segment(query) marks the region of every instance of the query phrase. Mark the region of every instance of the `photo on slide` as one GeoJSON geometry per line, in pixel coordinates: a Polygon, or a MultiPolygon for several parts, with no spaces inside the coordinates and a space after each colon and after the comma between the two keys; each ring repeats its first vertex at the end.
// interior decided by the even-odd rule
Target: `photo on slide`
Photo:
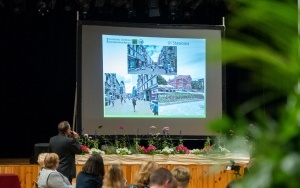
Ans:
{"type": "Polygon", "coordinates": [[[194,78],[190,75],[178,75],[174,76],[158,75],[158,90],[157,95],[159,107],[159,115],[161,116],[176,117],[174,116],[185,117],[189,117],[193,116],[198,117],[205,117],[205,82],[204,78],[194,78]]]}
{"type": "Polygon", "coordinates": [[[151,74],[126,74],[108,73],[104,73],[104,93],[105,99],[104,104],[104,117],[126,117],[130,118],[135,117],[148,117],[150,118],[158,115],[158,104],[157,97],[155,97],[154,93],[157,93],[158,89],[157,79],[157,75],[151,74]]]}
{"type": "Polygon", "coordinates": [[[156,74],[160,75],[164,74],[169,75],[177,75],[177,46],[170,46],[148,45],[138,45],[128,44],[127,46],[128,74],[156,74]]]}

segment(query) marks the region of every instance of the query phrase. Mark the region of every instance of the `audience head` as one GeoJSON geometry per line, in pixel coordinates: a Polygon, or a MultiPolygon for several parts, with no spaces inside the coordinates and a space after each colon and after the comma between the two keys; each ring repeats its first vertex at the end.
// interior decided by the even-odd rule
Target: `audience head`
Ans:
{"type": "Polygon", "coordinates": [[[59,156],[55,153],[49,153],[45,156],[44,161],[44,166],[47,168],[52,169],[56,169],[58,167],[59,161],[59,156]]]}
{"type": "Polygon", "coordinates": [[[140,186],[149,185],[150,177],[151,173],[158,168],[158,164],[156,162],[152,161],[147,161],[149,162],[144,162],[142,163],[138,172],[133,182],[133,184],[140,186]]]}
{"type": "Polygon", "coordinates": [[[114,164],[110,166],[107,173],[105,173],[105,179],[104,177],[103,187],[106,188],[120,188],[124,187],[124,183],[123,172],[121,166],[117,164],[114,164]]]}
{"type": "Polygon", "coordinates": [[[70,125],[68,121],[63,121],[59,123],[58,128],[58,132],[64,134],[68,134],[68,136],[71,132],[71,130],[70,125]]]}
{"type": "Polygon", "coordinates": [[[150,176],[150,188],[172,188],[173,186],[173,177],[171,173],[168,169],[164,168],[159,168],[153,172],[150,176]]]}
{"type": "Polygon", "coordinates": [[[173,168],[171,172],[174,178],[176,179],[178,187],[182,188],[186,188],[188,185],[190,178],[190,172],[189,168],[182,166],[178,166],[174,168],[173,168]]]}
{"type": "Polygon", "coordinates": [[[98,154],[94,154],[90,156],[84,165],[82,169],[83,172],[95,175],[104,177],[104,167],[103,158],[98,154]]]}

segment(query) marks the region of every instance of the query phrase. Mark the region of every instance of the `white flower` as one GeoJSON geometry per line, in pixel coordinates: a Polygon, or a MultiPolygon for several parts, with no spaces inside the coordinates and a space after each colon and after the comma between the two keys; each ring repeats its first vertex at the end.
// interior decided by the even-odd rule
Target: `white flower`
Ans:
{"type": "Polygon", "coordinates": [[[85,135],[83,136],[88,138],[90,136],[87,134],[83,134],[85,135]]]}
{"type": "Polygon", "coordinates": [[[194,149],[190,150],[190,153],[193,154],[200,154],[201,152],[201,150],[199,149],[194,149]]]}
{"type": "Polygon", "coordinates": [[[127,147],[123,147],[125,148],[118,148],[116,149],[116,153],[122,155],[130,155],[132,152],[130,150],[129,151],[127,147]]]}
{"type": "Polygon", "coordinates": [[[166,154],[170,154],[174,153],[174,148],[172,148],[166,147],[162,149],[161,152],[161,153],[166,154]]]}
{"type": "Polygon", "coordinates": [[[230,153],[230,151],[224,147],[219,146],[219,149],[223,152],[230,153]]]}
{"type": "Polygon", "coordinates": [[[155,128],[156,130],[156,126],[151,126],[150,129],[154,130],[155,128]]]}
{"type": "Polygon", "coordinates": [[[91,148],[89,153],[91,154],[96,153],[101,155],[105,155],[105,152],[99,149],[93,148],[91,148]]]}

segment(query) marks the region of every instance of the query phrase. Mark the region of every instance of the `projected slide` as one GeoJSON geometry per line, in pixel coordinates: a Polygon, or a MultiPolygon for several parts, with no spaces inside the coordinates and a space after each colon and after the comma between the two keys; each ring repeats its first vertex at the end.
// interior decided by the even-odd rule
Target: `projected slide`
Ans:
{"type": "Polygon", "coordinates": [[[103,73],[103,85],[104,117],[153,118],[206,118],[206,39],[177,38],[146,37],[136,36],[102,35],[103,73]]]}

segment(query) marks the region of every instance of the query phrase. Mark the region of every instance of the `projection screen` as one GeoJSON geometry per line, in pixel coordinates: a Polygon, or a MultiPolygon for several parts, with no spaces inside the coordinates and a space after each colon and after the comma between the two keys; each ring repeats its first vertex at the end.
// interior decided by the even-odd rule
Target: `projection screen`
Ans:
{"type": "Polygon", "coordinates": [[[84,21],[79,21],[78,26],[77,91],[77,131],[81,133],[111,135],[123,134],[124,130],[119,129],[120,124],[124,126],[128,135],[148,134],[150,126],[156,126],[159,130],[166,126],[170,128],[169,133],[175,135],[212,135],[207,126],[211,120],[222,116],[222,82],[221,41],[224,30],[223,26],[181,25],[159,25],[151,24],[107,23],[84,21]]]}

